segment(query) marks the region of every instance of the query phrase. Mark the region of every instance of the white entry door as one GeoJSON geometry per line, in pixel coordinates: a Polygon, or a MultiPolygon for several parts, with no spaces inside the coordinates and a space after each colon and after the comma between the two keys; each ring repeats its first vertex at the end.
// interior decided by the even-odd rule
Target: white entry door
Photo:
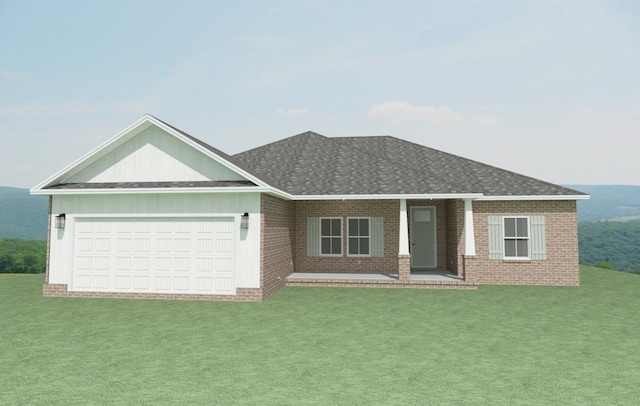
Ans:
{"type": "Polygon", "coordinates": [[[234,218],[77,218],[75,226],[75,240],[72,290],[77,291],[212,294],[233,294],[234,218]]]}
{"type": "Polygon", "coordinates": [[[435,207],[411,207],[411,266],[417,268],[434,268],[437,266],[436,249],[436,211],[435,207]]]}

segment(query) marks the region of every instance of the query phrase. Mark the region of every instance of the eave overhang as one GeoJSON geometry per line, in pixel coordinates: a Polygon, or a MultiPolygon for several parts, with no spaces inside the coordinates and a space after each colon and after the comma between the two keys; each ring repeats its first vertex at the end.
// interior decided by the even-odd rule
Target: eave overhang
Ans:
{"type": "Polygon", "coordinates": [[[483,196],[477,199],[479,201],[527,201],[538,200],[536,201],[545,200],[589,200],[591,195],[516,195],[512,196],[506,195],[504,196],[483,196]]]}
{"type": "Polygon", "coordinates": [[[359,194],[337,195],[288,195],[288,199],[293,200],[389,200],[410,199],[415,200],[456,199],[477,199],[483,196],[481,193],[473,193],[459,194],[455,193],[453,194],[359,194]]]}
{"type": "Polygon", "coordinates": [[[63,189],[50,189],[32,190],[31,195],[88,195],[101,194],[105,195],[110,194],[165,194],[169,193],[173,194],[196,193],[271,193],[273,189],[258,187],[221,187],[217,188],[197,187],[191,188],[103,188],[63,189]]]}

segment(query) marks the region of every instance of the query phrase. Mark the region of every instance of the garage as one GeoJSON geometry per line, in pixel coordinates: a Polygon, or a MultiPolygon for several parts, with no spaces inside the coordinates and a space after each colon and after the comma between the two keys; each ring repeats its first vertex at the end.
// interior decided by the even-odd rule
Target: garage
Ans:
{"type": "Polygon", "coordinates": [[[77,217],[75,220],[72,291],[107,292],[191,294],[234,294],[234,219],[230,217],[171,217],[91,218],[77,217]]]}

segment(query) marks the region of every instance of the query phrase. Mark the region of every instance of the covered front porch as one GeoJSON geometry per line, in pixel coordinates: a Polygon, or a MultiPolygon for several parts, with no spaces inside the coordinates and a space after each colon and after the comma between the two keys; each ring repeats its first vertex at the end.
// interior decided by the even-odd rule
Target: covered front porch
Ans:
{"type": "Polygon", "coordinates": [[[325,201],[296,201],[296,224],[297,234],[294,272],[286,278],[285,283],[291,286],[308,285],[323,286],[455,287],[476,287],[465,273],[465,262],[475,255],[472,202],[474,196],[440,195],[427,198],[419,196],[409,199],[396,199],[325,201]],[[364,247],[364,251],[352,250],[355,242],[362,243],[357,248],[364,247]],[[353,230],[352,225],[365,225],[353,230]]]}

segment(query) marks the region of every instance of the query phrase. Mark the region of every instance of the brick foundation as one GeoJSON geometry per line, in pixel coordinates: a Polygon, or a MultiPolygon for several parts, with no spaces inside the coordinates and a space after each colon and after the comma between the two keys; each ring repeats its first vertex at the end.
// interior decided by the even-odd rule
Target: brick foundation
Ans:
{"type": "Polygon", "coordinates": [[[66,284],[45,284],[43,287],[43,297],[72,297],[95,298],[141,299],[185,300],[218,301],[248,301],[257,302],[263,300],[262,289],[240,288],[236,289],[236,295],[212,295],[190,294],[172,294],[150,293],[129,293],[107,292],[69,292],[66,284]]]}
{"type": "Polygon", "coordinates": [[[399,280],[405,282],[410,281],[410,267],[411,255],[398,255],[398,270],[399,280]]]}

